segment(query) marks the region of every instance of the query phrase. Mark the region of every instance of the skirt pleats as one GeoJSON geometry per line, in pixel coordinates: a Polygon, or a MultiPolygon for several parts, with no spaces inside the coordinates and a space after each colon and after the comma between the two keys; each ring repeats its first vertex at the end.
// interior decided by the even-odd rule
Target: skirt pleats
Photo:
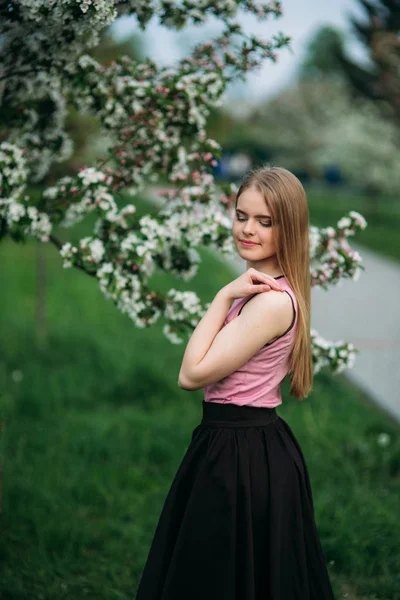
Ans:
{"type": "Polygon", "coordinates": [[[190,443],[175,476],[163,506],[137,592],[136,600],[334,600],[333,594],[314,516],[314,509],[310,478],[302,451],[289,425],[273,409],[202,401],[203,418],[193,432],[190,443]]]}

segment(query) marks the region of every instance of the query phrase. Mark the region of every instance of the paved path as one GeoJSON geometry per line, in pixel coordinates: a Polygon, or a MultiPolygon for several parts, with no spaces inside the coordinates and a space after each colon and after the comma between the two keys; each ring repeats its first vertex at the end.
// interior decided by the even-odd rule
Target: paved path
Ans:
{"type": "MultiPolygon", "coordinates": [[[[359,350],[353,367],[341,372],[361,388],[390,415],[400,422],[400,264],[377,254],[355,243],[349,238],[350,245],[362,255],[364,270],[357,281],[344,280],[341,287],[332,286],[327,292],[321,288],[313,288],[311,295],[311,325],[323,338],[333,341],[342,340],[352,342],[359,350]]],[[[234,259],[227,260],[239,274],[245,271],[245,262],[236,254],[234,259]]]]}
{"type": "MultiPolygon", "coordinates": [[[[353,368],[345,369],[342,373],[362,389],[391,416],[400,422],[400,263],[377,254],[353,242],[350,237],[350,245],[362,255],[364,270],[357,281],[343,280],[341,287],[333,286],[327,292],[321,288],[313,288],[311,295],[311,325],[323,338],[333,341],[344,340],[352,343],[359,349],[353,368]]],[[[238,275],[245,270],[246,262],[236,254],[232,258],[222,257],[215,252],[215,257],[231,265],[238,275]]],[[[147,196],[150,201],[157,201],[154,187],[147,196]]]]}

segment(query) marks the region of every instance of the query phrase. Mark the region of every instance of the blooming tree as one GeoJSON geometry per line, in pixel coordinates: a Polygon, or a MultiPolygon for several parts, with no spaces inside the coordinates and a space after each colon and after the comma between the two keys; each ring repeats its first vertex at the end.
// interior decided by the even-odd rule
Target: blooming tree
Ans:
{"type": "MultiPolygon", "coordinates": [[[[206,311],[195,292],[171,289],[164,295],[149,289],[148,279],[158,267],[188,282],[196,273],[200,258],[196,248],[204,244],[228,255],[235,251],[230,231],[236,185],[216,185],[212,173],[220,154],[220,144],[206,136],[205,124],[211,108],[220,105],[227,84],[261,65],[263,59],[277,60],[277,50],[288,45],[289,39],[280,33],[268,41],[245,33],[237,19],[242,9],[262,20],[281,15],[281,3],[250,0],[204,0],[173,2],[166,0],[18,0],[0,3],[1,58],[0,165],[0,236],[20,241],[30,236],[54,244],[63,258],[64,267],[79,268],[95,278],[105,295],[141,329],[164,319],[163,333],[173,343],[181,343],[206,311]],[[140,64],[124,55],[104,67],[84,52],[98,44],[100,31],[121,15],[134,15],[141,30],[155,16],[163,26],[178,29],[190,23],[203,24],[211,14],[225,26],[214,40],[196,45],[190,54],[172,67],[158,67],[150,58],[140,64]],[[27,183],[41,181],[54,162],[65,160],[73,151],[73,145],[63,128],[68,105],[85,114],[96,115],[111,142],[107,157],[45,188],[36,202],[26,194],[27,183]],[[137,217],[134,203],[119,207],[115,195],[122,190],[134,196],[149,182],[157,182],[161,176],[171,184],[159,194],[165,201],[156,216],[137,217]],[[98,216],[92,233],[74,245],[53,235],[55,226],[67,228],[83,220],[91,212],[98,216]]],[[[357,278],[363,268],[359,254],[351,249],[346,239],[367,224],[361,215],[352,211],[338,222],[336,228],[310,228],[312,256],[312,284],[327,288],[345,278],[357,278]]],[[[328,342],[312,331],[315,372],[328,363],[335,374],[353,363],[357,350],[350,342],[328,342]]]]}
{"type": "Polygon", "coordinates": [[[350,16],[351,28],[366,51],[368,58],[368,65],[360,64],[349,57],[343,46],[337,54],[343,73],[354,91],[360,96],[372,100],[380,110],[384,118],[399,128],[400,123],[400,23],[399,14],[400,4],[399,0],[359,0],[360,7],[364,12],[364,18],[360,20],[350,16]]]}

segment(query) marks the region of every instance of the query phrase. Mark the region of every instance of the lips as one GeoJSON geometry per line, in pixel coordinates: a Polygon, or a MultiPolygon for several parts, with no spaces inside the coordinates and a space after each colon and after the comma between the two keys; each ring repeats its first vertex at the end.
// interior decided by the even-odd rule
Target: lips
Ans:
{"type": "Polygon", "coordinates": [[[240,241],[244,246],[251,247],[258,245],[259,245],[259,244],[252,242],[250,242],[246,240],[240,239],[240,241]]]}

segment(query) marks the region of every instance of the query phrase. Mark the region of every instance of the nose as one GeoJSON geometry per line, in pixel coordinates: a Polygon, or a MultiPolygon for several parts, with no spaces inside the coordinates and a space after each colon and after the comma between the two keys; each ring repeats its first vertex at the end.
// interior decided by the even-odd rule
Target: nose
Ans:
{"type": "Polygon", "coordinates": [[[249,224],[250,221],[248,220],[244,223],[242,232],[247,236],[248,235],[252,236],[253,235],[252,228],[249,224]]]}

